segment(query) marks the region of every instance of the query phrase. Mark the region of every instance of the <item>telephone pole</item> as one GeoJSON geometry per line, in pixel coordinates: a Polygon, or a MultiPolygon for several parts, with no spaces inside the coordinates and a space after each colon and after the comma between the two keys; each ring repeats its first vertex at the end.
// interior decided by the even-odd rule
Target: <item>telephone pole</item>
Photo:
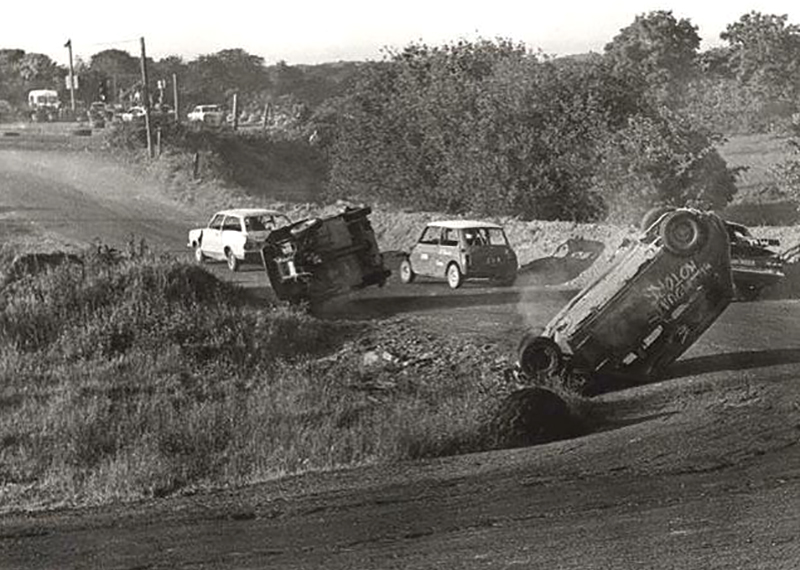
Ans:
{"type": "Polygon", "coordinates": [[[74,88],[75,84],[74,79],[73,54],[72,49],[71,39],[68,39],[64,46],[68,48],[69,54],[69,89],[70,93],[71,109],[74,114],[75,111],[75,99],[74,88]]]}
{"type": "Polygon", "coordinates": [[[154,158],[154,153],[152,139],[150,108],[147,67],[146,58],[145,40],[142,36],[140,39],[141,51],[141,68],[142,90],[142,102],[145,113],[145,122],[147,146],[148,154],[149,158],[154,158]]]}

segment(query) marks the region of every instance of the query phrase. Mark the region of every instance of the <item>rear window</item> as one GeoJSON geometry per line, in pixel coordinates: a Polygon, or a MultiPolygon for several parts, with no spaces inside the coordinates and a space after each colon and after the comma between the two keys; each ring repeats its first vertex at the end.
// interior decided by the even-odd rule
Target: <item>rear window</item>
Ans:
{"type": "Polygon", "coordinates": [[[498,228],[471,228],[464,230],[466,245],[477,246],[487,245],[500,246],[504,246],[508,245],[507,239],[502,229],[498,228]]]}

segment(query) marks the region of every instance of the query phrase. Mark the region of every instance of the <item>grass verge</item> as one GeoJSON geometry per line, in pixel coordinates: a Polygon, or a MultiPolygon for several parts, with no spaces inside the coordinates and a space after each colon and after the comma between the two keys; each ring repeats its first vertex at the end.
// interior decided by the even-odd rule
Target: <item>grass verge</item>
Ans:
{"type": "Polygon", "coordinates": [[[247,484],[294,473],[482,450],[497,444],[485,428],[503,393],[498,388],[498,350],[422,334],[407,320],[376,325],[321,321],[299,310],[280,306],[254,307],[247,304],[240,289],[218,280],[201,267],[141,251],[124,253],[101,248],[66,262],[13,275],[0,291],[0,502],[5,510],[93,504],[162,496],[196,489],[247,484]]]}

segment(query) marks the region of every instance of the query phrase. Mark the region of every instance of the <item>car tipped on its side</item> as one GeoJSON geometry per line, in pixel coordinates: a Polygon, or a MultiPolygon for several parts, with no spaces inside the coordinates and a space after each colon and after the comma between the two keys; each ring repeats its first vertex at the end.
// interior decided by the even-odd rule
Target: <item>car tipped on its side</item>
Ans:
{"type": "Polygon", "coordinates": [[[627,383],[640,383],[651,377],[659,375],[694,343],[722,313],[734,297],[728,232],[724,222],[716,214],[690,209],[674,209],[662,214],[647,226],[640,238],[624,251],[615,263],[584,288],[540,331],[531,330],[522,337],[518,353],[518,368],[524,380],[530,381],[541,376],[564,375],[576,385],[589,385],[588,391],[603,391],[604,380],[624,378],[627,383]]]}

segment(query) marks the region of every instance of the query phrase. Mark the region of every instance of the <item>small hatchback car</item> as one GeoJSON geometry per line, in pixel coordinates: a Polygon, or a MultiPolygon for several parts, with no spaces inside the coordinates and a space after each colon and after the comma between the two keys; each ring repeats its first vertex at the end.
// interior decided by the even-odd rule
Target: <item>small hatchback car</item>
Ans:
{"type": "Polygon", "coordinates": [[[527,333],[521,341],[518,355],[520,372],[529,378],[566,372],[575,378],[592,379],[621,376],[634,381],[657,375],[687,350],[727,307],[734,296],[728,232],[724,222],[716,214],[689,209],[675,209],[663,214],[648,227],[640,239],[632,244],[612,266],[577,294],[546,326],[541,334],[527,333]]]}
{"type": "Polygon", "coordinates": [[[403,283],[411,283],[417,275],[446,279],[452,289],[459,288],[465,279],[481,278],[488,279],[505,286],[513,284],[516,278],[518,266],[517,256],[511,247],[502,227],[496,224],[477,221],[458,220],[454,221],[438,221],[429,223],[408,255],[400,263],[400,276],[403,283]]]}

